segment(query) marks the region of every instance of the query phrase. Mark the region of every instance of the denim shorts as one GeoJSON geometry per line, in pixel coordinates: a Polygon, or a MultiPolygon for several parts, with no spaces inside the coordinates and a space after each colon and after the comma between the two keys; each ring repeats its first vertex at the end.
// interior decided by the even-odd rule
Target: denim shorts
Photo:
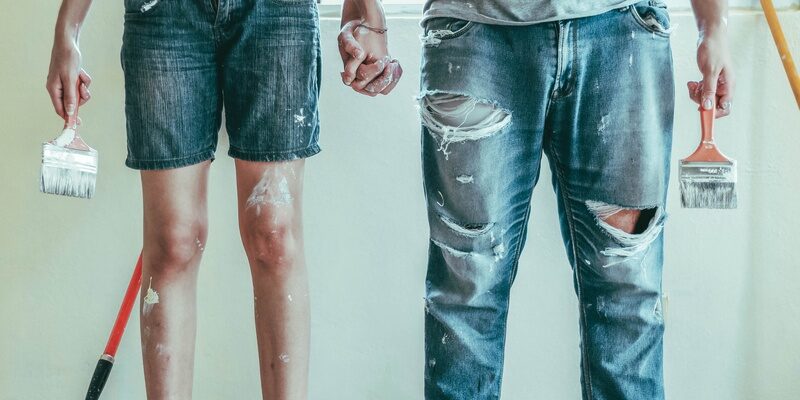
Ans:
{"type": "Polygon", "coordinates": [[[318,102],[321,76],[318,12],[315,0],[125,0],[124,32],[121,59],[125,80],[128,153],[126,165],[135,169],[168,169],[191,165],[214,158],[224,107],[226,128],[230,140],[229,156],[246,161],[285,161],[308,157],[319,152],[318,140],[319,132],[318,102]]]}

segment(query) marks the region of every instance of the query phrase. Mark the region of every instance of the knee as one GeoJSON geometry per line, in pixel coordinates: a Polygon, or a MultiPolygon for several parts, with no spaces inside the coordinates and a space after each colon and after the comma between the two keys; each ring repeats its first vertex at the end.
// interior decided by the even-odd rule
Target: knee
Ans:
{"type": "Polygon", "coordinates": [[[207,227],[205,222],[195,221],[178,222],[166,223],[156,231],[152,240],[153,246],[149,253],[152,264],[151,270],[154,274],[163,273],[161,274],[180,273],[192,265],[195,258],[201,254],[205,247],[205,242],[207,234],[207,227]]]}
{"type": "Polygon", "coordinates": [[[612,239],[611,245],[599,253],[604,256],[615,256],[624,258],[638,254],[649,248],[658,238],[662,232],[665,219],[665,214],[662,207],[636,208],[629,208],[597,201],[586,201],[585,205],[595,220],[597,225],[606,235],[612,239]]]}
{"type": "Polygon", "coordinates": [[[290,272],[298,258],[301,250],[299,227],[295,226],[295,215],[285,208],[280,210],[265,210],[268,218],[255,220],[245,223],[242,227],[242,235],[244,246],[247,252],[254,273],[265,273],[283,275],[290,272]]]}

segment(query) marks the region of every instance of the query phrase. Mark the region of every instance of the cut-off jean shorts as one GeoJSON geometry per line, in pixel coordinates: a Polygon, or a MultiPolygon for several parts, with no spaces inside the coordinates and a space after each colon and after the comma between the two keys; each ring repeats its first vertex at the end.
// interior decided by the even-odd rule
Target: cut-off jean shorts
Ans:
{"type": "Polygon", "coordinates": [[[246,161],[285,161],[308,157],[319,152],[318,140],[319,134],[318,101],[321,76],[318,13],[315,0],[125,0],[124,32],[121,59],[125,80],[128,153],[126,165],[135,169],[172,169],[214,159],[224,107],[226,128],[230,140],[229,156],[246,161]]]}

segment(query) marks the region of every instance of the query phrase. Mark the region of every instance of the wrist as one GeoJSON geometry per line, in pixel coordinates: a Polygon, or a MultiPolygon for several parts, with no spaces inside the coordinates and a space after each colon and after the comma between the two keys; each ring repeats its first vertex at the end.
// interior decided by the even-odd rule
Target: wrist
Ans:
{"type": "Polygon", "coordinates": [[[727,32],[727,18],[722,17],[718,20],[710,20],[702,21],[698,23],[698,29],[701,36],[725,35],[727,32]]]}
{"type": "Polygon", "coordinates": [[[63,21],[58,21],[60,22],[56,25],[55,34],[55,42],[58,43],[66,44],[70,43],[77,44],[79,38],[81,26],[79,23],[75,23],[63,21]]]}
{"type": "Polygon", "coordinates": [[[381,2],[378,0],[363,0],[359,5],[360,17],[362,22],[372,27],[380,28],[384,28],[386,24],[385,14],[381,2]]]}

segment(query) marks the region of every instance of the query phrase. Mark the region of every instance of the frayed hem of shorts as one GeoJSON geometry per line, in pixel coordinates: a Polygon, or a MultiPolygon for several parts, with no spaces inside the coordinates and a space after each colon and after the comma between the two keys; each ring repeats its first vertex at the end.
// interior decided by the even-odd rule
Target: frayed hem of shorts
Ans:
{"type": "Polygon", "coordinates": [[[200,163],[208,160],[213,161],[215,157],[213,149],[204,152],[186,157],[164,160],[136,160],[129,157],[126,159],[125,164],[129,168],[137,170],[163,170],[180,168],[200,163]]]}
{"type": "Polygon", "coordinates": [[[318,144],[314,144],[304,149],[282,152],[269,152],[257,153],[241,151],[232,147],[228,150],[228,155],[238,160],[257,162],[271,162],[290,161],[300,159],[308,158],[319,153],[322,150],[318,144]]]}

